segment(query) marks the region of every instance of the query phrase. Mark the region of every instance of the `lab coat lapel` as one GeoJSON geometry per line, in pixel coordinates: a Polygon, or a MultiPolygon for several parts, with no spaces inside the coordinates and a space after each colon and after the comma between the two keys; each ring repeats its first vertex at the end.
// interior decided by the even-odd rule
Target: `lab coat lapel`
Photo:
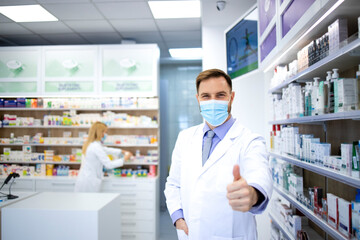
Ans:
{"type": "Polygon", "coordinates": [[[236,120],[233,125],[225,136],[223,140],[219,142],[201,170],[202,170],[200,175],[204,173],[222,157],[233,145],[234,141],[241,133],[239,124],[238,124],[236,120]]]}
{"type": "Polygon", "coordinates": [[[200,174],[202,167],[202,149],[203,133],[202,128],[203,130],[203,125],[200,125],[195,131],[193,138],[191,142],[191,146],[192,150],[191,152],[195,154],[192,157],[191,155],[191,159],[194,159],[194,162],[191,163],[193,169],[192,169],[195,174],[196,175],[200,174]]]}

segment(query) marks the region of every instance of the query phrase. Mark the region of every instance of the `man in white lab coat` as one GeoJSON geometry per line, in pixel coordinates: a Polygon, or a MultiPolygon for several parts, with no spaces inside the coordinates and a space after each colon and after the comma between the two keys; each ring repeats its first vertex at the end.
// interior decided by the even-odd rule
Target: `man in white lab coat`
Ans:
{"type": "Polygon", "coordinates": [[[194,240],[209,240],[213,239],[222,240],[228,239],[241,240],[248,240],[257,239],[255,215],[263,212],[268,204],[272,191],[272,181],[264,139],[241,125],[238,121],[231,116],[231,107],[235,94],[232,90],[232,83],[230,77],[222,71],[217,69],[210,69],[199,74],[196,80],[197,94],[196,96],[200,107],[200,112],[204,119],[204,123],[190,128],[180,132],[173,152],[170,173],[167,179],[165,194],[168,209],[174,224],[177,229],[179,238],[194,240]]]}

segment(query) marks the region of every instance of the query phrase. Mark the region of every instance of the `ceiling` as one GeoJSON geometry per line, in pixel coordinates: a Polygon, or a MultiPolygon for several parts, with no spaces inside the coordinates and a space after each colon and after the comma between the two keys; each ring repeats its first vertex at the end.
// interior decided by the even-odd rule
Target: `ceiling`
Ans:
{"type": "Polygon", "coordinates": [[[201,47],[201,18],[179,19],[154,19],[150,10],[147,0],[0,0],[0,6],[20,5],[39,4],[60,20],[55,22],[16,23],[0,13],[0,46],[54,45],[101,44],[118,44],[125,40],[133,40],[137,43],[157,43],[161,51],[161,58],[165,59],[170,57],[168,50],[170,48],[197,47],[201,47]]]}

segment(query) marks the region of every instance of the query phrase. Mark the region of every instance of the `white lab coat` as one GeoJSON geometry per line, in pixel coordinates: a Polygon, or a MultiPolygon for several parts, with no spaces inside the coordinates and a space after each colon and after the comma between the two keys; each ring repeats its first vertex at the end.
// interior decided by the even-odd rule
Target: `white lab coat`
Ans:
{"type": "Polygon", "coordinates": [[[253,133],[235,121],[222,141],[217,145],[204,166],[202,166],[202,156],[203,124],[182,131],[179,135],[173,152],[170,172],[165,189],[166,202],[170,215],[179,209],[183,209],[184,217],[189,229],[189,240],[196,240],[252,240],[257,238],[255,215],[249,212],[233,211],[226,196],[227,192],[227,185],[233,182],[233,166],[239,163],[241,176],[246,179],[249,185],[256,184],[260,185],[270,200],[272,189],[272,179],[264,139],[260,136],[253,133]]]}
{"type": "Polygon", "coordinates": [[[107,169],[111,169],[122,166],[124,162],[123,159],[117,159],[111,161],[108,155],[112,155],[117,158],[118,158],[121,153],[121,149],[111,148],[105,147],[98,141],[93,141],[87,148],[85,156],[82,157],[82,162],[79,174],[76,181],[75,188],[75,192],[100,192],[101,184],[103,176],[103,167],[104,165],[107,169]]]}

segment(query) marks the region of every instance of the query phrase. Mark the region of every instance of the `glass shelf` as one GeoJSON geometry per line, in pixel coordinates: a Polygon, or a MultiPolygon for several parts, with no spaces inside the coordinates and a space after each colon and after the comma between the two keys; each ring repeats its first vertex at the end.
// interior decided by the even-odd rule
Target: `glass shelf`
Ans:
{"type": "Polygon", "coordinates": [[[295,157],[289,155],[281,154],[273,152],[269,152],[270,156],[280,159],[300,167],[330,178],[348,185],[352,186],[356,188],[360,188],[360,179],[356,178],[343,174],[339,172],[335,172],[334,170],[327,168],[315,165],[316,164],[309,163],[302,161],[295,157]]]}
{"type": "MultiPolygon", "coordinates": [[[[77,129],[88,129],[91,127],[89,126],[3,126],[3,128],[32,128],[39,129],[37,128],[54,129],[72,128],[77,129]]],[[[157,129],[158,127],[158,125],[154,126],[133,126],[115,127],[109,126],[108,129],[157,129]]]]}
{"type": "MultiPolygon", "coordinates": [[[[82,147],[82,144],[34,144],[30,143],[26,144],[19,143],[15,144],[8,144],[0,143],[0,146],[25,146],[23,145],[30,146],[40,146],[63,147],[82,147]]],[[[104,144],[104,146],[111,147],[158,147],[158,144],[104,144]]]]}
{"type": "Polygon", "coordinates": [[[19,108],[6,108],[2,107],[1,109],[0,107],[0,111],[68,111],[72,110],[81,111],[156,111],[159,109],[157,108],[19,108]]]}
{"type": "Polygon", "coordinates": [[[286,238],[291,240],[295,240],[297,239],[293,236],[292,235],[285,226],[281,224],[281,222],[276,216],[276,215],[270,212],[269,211],[269,216],[272,220],[272,221],[277,227],[286,237],[286,238]]]}
{"type": "Polygon", "coordinates": [[[360,110],[355,110],[357,111],[342,112],[326,114],[314,116],[308,116],[296,118],[280,120],[270,121],[269,124],[280,124],[303,123],[303,124],[315,122],[322,122],[336,120],[342,120],[349,119],[360,120],[360,110]]]}
{"type": "Polygon", "coordinates": [[[309,209],[296,200],[296,198],[291,195],[290,194],[290,193],[283,190],[278,186],[274,185],[274,189],[283,197],[293,205],[307,217],[327,233],[336,239],[346,240],[350,240],[351,239],[343,235],[338,231],[332,227],[325,221],[316,215],[315,216],[314,212],[309,209]]]}

